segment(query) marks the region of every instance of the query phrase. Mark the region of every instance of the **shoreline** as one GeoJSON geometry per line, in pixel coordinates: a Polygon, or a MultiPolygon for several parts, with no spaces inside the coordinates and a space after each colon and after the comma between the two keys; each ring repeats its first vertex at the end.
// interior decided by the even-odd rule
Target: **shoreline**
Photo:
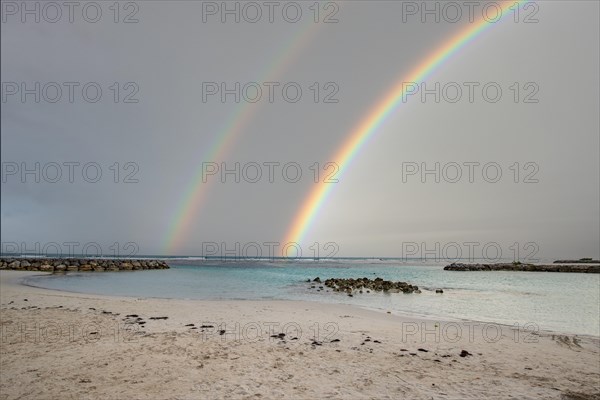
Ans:
{"type": "Polygon", "coordinates": [[[516,330],[506,325],[457,322],[384,313],[351,305],[287,300],[192,300],[122,297],[65,292],[20,285],[19,280],[40,272],[0,271],[0,321],[2,325],[0,399],[33,398],[137,398],[160,399],[203,398],[404,398],[516,398],[589,399],[600,392],[600,373],[597,368],[600,351],[600,337],[516,330]]]}
{"type": "MultiPolygon", "coordinates": [[[[142,297],[122,295],[109,295],[98,293],[91,293],[72,291],[61,289],[49,288],[28,284],[23,281],[32,276],[50,276],[54,273],[39,271],[9,271],[23,276],[15,277],[11,283],[17,286],[21,286],[59,295],[64,294],[70,294],[77,298],[87,298],[97,296],[98,298],[128,300],[139,300],[144,299],[162,301],[178,301],[203,303],[220,302],[281,302],[318,304],[325,307],[334,306],[350,307],[379,314],[390,314],[389,310],[357,304],[337,303],[322,302],[317,299],[313,300],[271,299],[206,299],[184,298],[158,297],[152,297],[146,296],[142,297]]],[[[469,318],[454,317],[445,315],[425,314],[421,314],[414,312],[398,310],[394,310],[391,314],[406,319],[416,319],[426,321],[453,323],[465,323],[488,324],[512,328],[517,322],[513,323],[469,318]]],[[[538,331],[548,335],[565,335],[581,337],[586,337],[600,340],[600,335],[560,330],[542,329],[538,331]]]]}

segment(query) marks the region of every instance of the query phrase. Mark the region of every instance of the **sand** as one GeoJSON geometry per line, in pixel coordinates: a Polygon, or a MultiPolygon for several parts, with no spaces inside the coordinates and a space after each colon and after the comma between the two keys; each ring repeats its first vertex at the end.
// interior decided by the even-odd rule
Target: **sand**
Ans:
{"type": "Polygon", "coordinates": [[[18,280],[35,272],[0,271],[0,321],[2,325],[0,344],[0,399],[273,399],[278,398],[301,399],[484,399],[600,399],[600,338],[518,330],[508,326],[462,321],[443,321],[371,311],[351,306],[289,301],[208,301],[112,297],[61,292],[23,286],[18,280]]]}

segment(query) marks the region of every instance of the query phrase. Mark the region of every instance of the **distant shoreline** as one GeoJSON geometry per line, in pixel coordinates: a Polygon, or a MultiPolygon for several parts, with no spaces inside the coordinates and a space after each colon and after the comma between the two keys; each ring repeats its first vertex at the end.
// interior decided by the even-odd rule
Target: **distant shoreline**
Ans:
{"type": "MultiPolygon", "coordinates": [[[[166,260],[143,258],[78,258],[66,257],[62,258],[28,257],[2,257],[0,259],[0,270],[36,271],[56,273],[75,272],[133,271],[138,270],[146,270],[169,269],[170,267],[166,260]]],[[[445,266],[443,270],[450,271],[508,271],[541,272],[586,273],[600,273],[600,261],[589,258],[575,260],[558,260],[550,264],[535,264],[515,262],[481,263],[465,263],[455,262],[445,266]]]]}

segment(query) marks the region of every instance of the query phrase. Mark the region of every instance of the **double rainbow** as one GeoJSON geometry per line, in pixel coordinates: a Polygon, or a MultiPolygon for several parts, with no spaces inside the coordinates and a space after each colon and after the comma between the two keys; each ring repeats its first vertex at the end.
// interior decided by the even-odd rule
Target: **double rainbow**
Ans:
{"type": "MultiPolygon", "coordinates": [[[[407,76],[402,78],[386,96],[377,104],[348,136],[342,145],[329,160],[335,161],[339,167],[337,178],[341,177],[358,153],[392,113],[402,104],[401,100],[406,94],[407,82],[421,83],[448,59],[476,37],[488,27],[497,23],[523,4],[530,0],[510,1],[502,2],[501,9],[501,16],[493,21],[488,21],[483,18],[469,26],[436,50],[423,61],[407,76]]],[[[306,197],[287,232],[284,243],[301,243],[335,185],[328,183],[319,183],[306,197]]]]}

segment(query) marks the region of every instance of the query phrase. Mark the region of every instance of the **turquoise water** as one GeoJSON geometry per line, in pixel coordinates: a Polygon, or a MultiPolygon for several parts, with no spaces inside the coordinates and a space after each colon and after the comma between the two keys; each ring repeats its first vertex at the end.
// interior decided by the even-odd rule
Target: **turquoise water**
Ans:
{"type": "Polygon", "coordinates": [[[465,319],[514,325],[536,324],[540,330],[600,336],[600,274],[586,274],[530,272],[468,272],[444,271],[443,266],[421,265],[404,265],[390,261],[380,262],[366,260],[274,262],[256,261],[223,262],[217,260],[199,261],[180,266],[171,260],[171,270],[91,273],[71,273],[64,275],[37,276],[26,279],[26,284],[47,288],[86,293],[140,297],[199,299],[287,299],[349,304],[378,310],[454,319],[465,319]],[[422,290],[421,294],[400,294],[364,293],[349,297],[343,293],[318,292],[304,281],[318,277],[322,280],[335,277],[381,277],[387,280],[404,281],[418,285],[422,290]],[[444,289],[444,294],[434,294],[437,288],[444,289]]]}

